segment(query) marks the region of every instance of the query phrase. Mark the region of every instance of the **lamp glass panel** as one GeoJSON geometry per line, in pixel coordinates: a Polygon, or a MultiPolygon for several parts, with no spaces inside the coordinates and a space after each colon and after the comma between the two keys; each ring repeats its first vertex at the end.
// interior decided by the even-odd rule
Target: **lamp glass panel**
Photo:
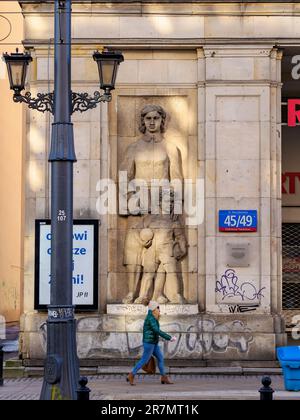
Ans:
{"type": "Polygon", "coordinates": [[[115,62],[112,60],[104,60],[101,62],[102,72],[102,78],[103,86],[112,86],[115,62]]]}
{"type": "Polygon", "coordinates": [[[11,63],[11,67],[12,81],[13,85],[17,87],[21,87],[24,83],[24,76],[23,71],[25,70],[23,62],[19,62],[21,63],[11,63]]]}

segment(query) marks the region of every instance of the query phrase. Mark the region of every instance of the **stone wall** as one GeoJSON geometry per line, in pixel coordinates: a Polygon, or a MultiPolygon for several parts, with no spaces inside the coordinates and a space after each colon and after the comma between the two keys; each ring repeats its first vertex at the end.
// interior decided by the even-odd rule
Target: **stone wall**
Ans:
{"type": "MultiPolygon", "coordinates": [[[[300,17],[297,5],[227,4],[135,4],[123,2],[109,7],[104,4],[74,5],[73,32],[74,41],[72,66],[73,90],[92,93],[98,86],[97,70],[91,59],[93,50],[101,44],[116,46],[123,50],[125,61],[121,66],[112,103],[73,117],[77,159],[74,182],[74,218],[99,218],[100,225],[99,274],[99,311],[90,315],[78,314],[78,354],[83,359],[116,358],[132,358],[140,354],[142,315],[108,315],[110,304],[120,304],[128,289],[123,257],[124,241],[129,219],[116,214],[100,216],[96,209],[99,192],[97,186],[99,179],[109,178],[117,182],[119,167],[127,148],[139,138],[138,118],[141,107],[147,103],[154,103],[165,108],[170,117],[166,133],[167,140],[176,145],[182,154],[183,177],[193,184],[199,179],[204,181],[204,219],[195,226],[184,225],[189,246],[187,256],[180,262],[185,300],[188,305],[197,304],[198,314],[163,316],[162,328],[178,335],[178,342],[165,344],[166,357],[176,359],[275,360],[275,346],[284,342],[283,326],[281,320],[281,183],[280,108],[281,52],[275,45],[282,36],[295,38],[298,32],[300,17]],[[258,231],[253,233],[223,233],[218,231],[218,213],[219,209],[258,209],[258,231]],[[228,266],[227,247],[233,243],[249,247],[249,265],[244,267],[228,266]]],[[[44,351],[44,317],[33,313],[34,219],[49,217],[49,176],[47,163],[51,118],[31,112],[28,119],[27,166],[29,173],[34,174],[38,185],[27,190],[26,221],[25,313],[23,319],[22,352],[24,358],[41,359],[44,351]]],[[[53,86],[53,52],[48,40],[52,32],[52,16],[29,14],[33,7],[35,11],[47,11],[50,5],[24,5],[27,44],[33,45],[35,60],[30,83],[31,91],[46,91],[53,86]]]]}
{"type": "MultiPolygon", "coordinates": [[[[275,346],[284,343],[284,335],[280,333],[282,326],[279,316],[274,318],[265,316],[241,314],[236,315],[196,314],[184,315],[163,315],[161,323],[161,328],[168,333],[176,336],[178,340],[174,343],[161,341],[160,345],[164,351],[166,359],[170,359],[170,363],[177,361],[185,364],[190,362],[197,365],[214,362],[225,365],[234,362],[240,362],[246,365],[251,366],[258,362],[275,360],[275,346]]],[[[142,355],[142,331],[144,315],[128,313],[127,315],[108,315],[78,316],[77,323],[77,351],[82,363],[98,365],[103,359],[120,360],[136,359],[142,355]]],[[[23,335],[22,347],[23,357],[29,363],[41,362],[45,356],[46,348],[46,316],[28,315],[23,326],[27,333],[23,335]]]]}

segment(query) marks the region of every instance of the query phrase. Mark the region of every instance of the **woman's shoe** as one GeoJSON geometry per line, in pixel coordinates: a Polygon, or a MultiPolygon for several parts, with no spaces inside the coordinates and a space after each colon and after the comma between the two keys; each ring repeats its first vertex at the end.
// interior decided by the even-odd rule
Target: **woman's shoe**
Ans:
{"type": "Polygon", "coordinates": [[[168,377],[169,376],[162,376],[161,379],[161,384],[173,384],[168,377]]]}
{"type": "Polygon", "coordinates": [[[126,380],[126,381],[130,383],[130,385],[133,385],[131,386],[135,385],[134,382],[134,376],[132,372],[130,372],[127,377],[126,380]]]}

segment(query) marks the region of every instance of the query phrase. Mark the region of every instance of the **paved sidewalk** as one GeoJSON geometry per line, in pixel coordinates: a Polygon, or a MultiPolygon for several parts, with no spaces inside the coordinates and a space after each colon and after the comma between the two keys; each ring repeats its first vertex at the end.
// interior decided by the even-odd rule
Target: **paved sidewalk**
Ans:
{"type": "MultiPolygon", "coordinates": [[[[172,379],[175,383],[172,385],[161,385],[159,376],[136,375],[136,386],[130,386],[126,381],[126,375],[121,375],[100,375],[88,377],[89,381],[88,385],[91,390],[91,399],[98,400],[207,400],[259,400],[259,395],[258,390],[261,386],[261,376],[215,375],[173,375],[172,379]]],[[[0,400],[38,400],[42,383],[42,378],[23,378],[21,379],[9,379],[5,380],[4,386],[0,388],[0,400]]],[[[272,376],[272,387],[276,391],[273,398],[278,400],[285,399],[296,399],[300,400],[300,392],[288,392],[284,390],[283,378],[279,375],[272,376]]]]}

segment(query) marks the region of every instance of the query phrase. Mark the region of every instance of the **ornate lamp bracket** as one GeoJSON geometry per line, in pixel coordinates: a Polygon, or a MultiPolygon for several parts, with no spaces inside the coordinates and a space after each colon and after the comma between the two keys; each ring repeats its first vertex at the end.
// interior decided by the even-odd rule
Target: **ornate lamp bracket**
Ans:
{"type": "Polygon", "coordinates": [[[95,93],[94,91],[94,96],[92,97],[87,93],[78,93],[72,92],[72,113],[76,112],[77,111],[84,112],[90,109],[96,108],[98,103],[105,102],[110,102],[112,98],[111,94],[106,92],[105,92],[102,96],[100,92],[96,91],[95,93]]]}
{"type": "Polygon", "coordinates": [[[54,93],[39,93],[37,94],[37,98],[32,98],[30,92],[26,92],[25,95],[21,95],[21,93],[15,93],[13,97],[14,102],[19,103],[23,103],[27,104],[30,109],[33,109],[43,113],[47,111],[51,112],[53,115],[54,111],[54,93]]]}
{"type": "MultiPolygon", "coordinates": [[[[31,93],[27,91],[24,96],[20,93],[15,93],[13,97],[14,102],[19,103],[23,103],[27,104],[30,109],[33,109],[43,113],[48,111],[54,114],[54,93],[38,93],[36,98],[32,98],[31,93]]],[[[72,92],[72,107],[71,114],[77,111],[84,112],[90,109],[96,108],[99,103],[104,102],[110,102],[112,98],[111,94],[106,92],[102,96],[100,92],[96,91],[93,97],[86,93],[78,93],[72,92]]]]}

